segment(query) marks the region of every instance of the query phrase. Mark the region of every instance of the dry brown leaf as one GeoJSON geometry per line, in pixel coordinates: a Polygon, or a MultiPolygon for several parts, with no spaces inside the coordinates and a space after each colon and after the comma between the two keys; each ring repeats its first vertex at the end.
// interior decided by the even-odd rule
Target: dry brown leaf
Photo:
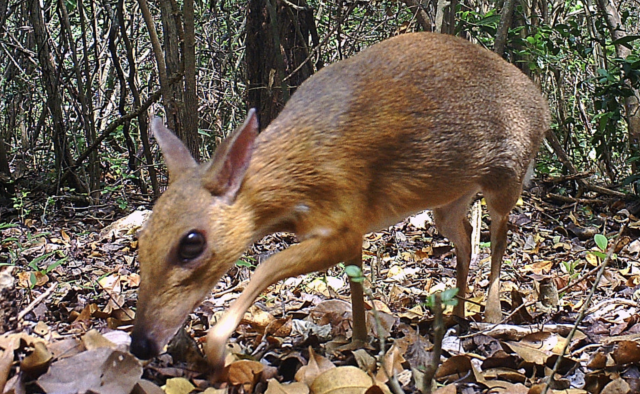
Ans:
{"type": "Polygon", "coordinates": [[[34,344],[34,348],[33,352],[23,359],[20,364],[21,370],[25,372],[29,377],[35,378],[46,372],[53,357],[51,352],[49,351],[44,343],[40,342],[34,344]]]}
{"type": "Polygon", "coordinates": [[[82,352],[86,350],[86,349],[81,341],[75,338],[67,338],[67,339],[56,341],[49,343],[48,348],[53,355],[54,359],[60,359],[70,357],[82,352]]]}
{"type": "Polygon", "coordinates": [[[50,331],[50,330],[46,323],[42,321],[38,321],[38,322],[34,328],[33,327],[33,332],[41,336],[43,336],[47,335],[50,331]]]}
{"type": "Polygon", "coordinates": [[[116,345],[112,342],[107,339],[103,336],[96,330],[92,329],[83,335],[81,339],[84,345],[87,350],[93,350],[99,348],[106,348],[115,349],[116,345]]]}
{"type": "Polygon", "coordinates": [[[617,364],[619,366],[640,361],[640,344],[633,341],[621,341],[616,344],[612,353],[612,357],[617,364]]]}
{"type": "Polygon", "coordinates": [[[140,379],[142,380],[138,381],[131,393],[132,394],[165,394],[164,390],[163,390],[153,382],[144,379],[140,379]]]}
{"type": "Polygon", "coordinates": [[[291,335],[293,325],[291,315],[289,317],[281,319],[276,319],[269,323],[265,329],[265,335],[270,335],[276,337],[283,337],[281,338],[287,337],[291,335]]]}
{"type": "Polygon", "coordinates": [[[210,387],[203,392],[203,394],[228,394],[229,392],[229,390],[225,388],[221,389],[218,389],[210,387]]]}
{"type": "Polygon", "coordinates": [[[466,375],[473,376],[473,373],[469,374],[470,371],[473,372],[473,368],[469,357],[464,355],[458,355],[450,358],[440,365],[440,366],[436,372],[435,379],[440,382],[451,381],[457,381],[466,375]]]}
{"type": "Polygon", "coordinates": [[[354,358],[355,358],[359,368],[365,371],[371,372],[375,371],[376,367],[376,359],[370,355],[366,350],[362,349],[357,350],[353,351],[354,358]]]}
{"type": "Polygon", "coordinates": [[[546,261],[539,261],[532,264],[528,264],[523,267],[524,271],[528,271],[538,275],[548,274],[551,270],[553,267],[553,263],[552,261],[548,261],[544,260],[546,261]]]}
{"type": "Polygon", "coordinates": [[[260,380],[260,375],[264,369],[264,365],[259,362],[250,360],[241,360],[232,363],[225,368],[228,383],[233,386],[238,386],[242,385],[246,393],[247,392],[253,392],[253,387],[260,380]]]}
{"type": "Polygon", "coordinates": [[[435,391],[434,390],[434,394],[456,394],[457,392],[457,388],[455,384],[449,384],[445,386],[440,388],[435,391]]]}
{"type": "Polygon", "coordinates": [[[6,337],[0,337],[0,393],[4,393],[4,388],[8,378],[14,358],[14,351],[18,341],[14,341],[10,340],[6,337]]]}
{"type": "Polygon", "coordinates": [[[318,376],[310,387],[311,393],[316,394],[363,394],[373,385],[372,380],[365,372],[356,367],[350,366],[344,366],[331,369],[318,376]]]}
{"type": "Polygon", "coordinates": [[[62,239],[67,243],[71,242],[70,241],[70,237],[64,229],[61,229],[60,232],[62,239]]]}
{"type": "Polygon", "coordinates": [[[93,304],[88,304],[82,311],[73,321],[74,322],[88,322],[91,318],[92,316],[98,309],[97,305],[93,304]]]}
{"type": "Polygon", "coordinates": [[[544,365],[547,360],[552,353],[548,351],[542,351],[520,343],[518,342],[506,342],[507,345],[521,358],[525,361],[531,363],[539,365],[544,365]]]}
{"type": "Polygon", "coordinates": [[[492,393],[519,394],[529,394],[529,388],[524,385],[520,383],[516,383],[516,384],[504,381],[498,380],[491,380],[483,383],[492,390],[489,391],[492,393]]]}
{"type": "Polygon", "coordinates": [[[142,367],[136,358],[130,354],[112,350],[108,348],[100,348],[84,352],[72,357],[66,358],[52,363],[48,372],[37,380],[38,385],[47,393],[53,393],[60,394],[92,391],[97,394],[129,393],[142,376],[142,367]]]}
{"type": "MultiPolygon", "coordinates": [[[[404,370],[402,364],[406,361],[403,356],[406,350],[407,343],[399,340],[394,342],[392,346],[387,352],[384,357],[384,362],[386,370],[389,374],[394,375],[404,370]]],[[[388,378],[384,370],[381,368],[376,375],[376,381],[384,383],[388,382],[388,378]]]]}
{"type": "Polygon", "coordinates": [[[612,381],[605,386],[601,393],[602,394],[631,394],[631,388],[629,384],[621,378],[619,378],[612,381]]]}
{"type": "Polygon", "coordinates": [[[322,356],[316,354],[310,346],[309,348],[309,360],[308,365],[302,367],[296,372],[295,377],[296,381],[305,383],[308,386],[312,386],[311,385],[319,375],[325,372],[330,369],[337,368],[334,364],[326,358],[322,356]]]}
{"type": "Polygon", "coordinates": [[[405,318],[410,320],[417,319],[422,319],[424,315],[424,311],[420,305],[416,305],[416,306],[408,310],[402,311],[404,312],[399,313],[399,317],[401,318],[405,318]]]}
{"type": "Polygon", "coordinates": [[[264,330],[270,323],[276,319],[268,312],[264,311],[257,306],[256,305],[252,305],[247,312],[246,311],[242,320],[241,319],[241,324],[248,324],[260,332],[264,332],[264,330]]]}
{"type": "Polygon", "coordinates": [[[306,384],[299,382],[295,382],[287,384],[283,384],[279,383],[276,379],[270,379],[268,382],[268,386],[265,394],[309,394],[309,388],[306,384]]]}
{"type": "Polygon", "coordinates": [[[588,363],[587,362],[587,367],[590,369],[603,369],[606,367],[607,363],[607,356],[603,353],[600,351],[598,351],[592,355],[588,363]]]}
{"type": "Polygon", "coordinates": [[[195,389],[195,386],[188,380],[184,378],[179,377],[177,378],[172,378],[167,380],[165,385],[162,388],[166,394],[188,394],[195,389]]]}
{"type": "Polygon", "coordinates": [[[49,282],[49,277],[44,273],[40,271],[28,271],[24,272],[20,272],[18,275],[18,283],[20,287],[27,288],[31,288],[32,286],[36,287],[40,287],[49,282]],[[35,283],[32,282],[32,275],[35,279],[35,283]]]}

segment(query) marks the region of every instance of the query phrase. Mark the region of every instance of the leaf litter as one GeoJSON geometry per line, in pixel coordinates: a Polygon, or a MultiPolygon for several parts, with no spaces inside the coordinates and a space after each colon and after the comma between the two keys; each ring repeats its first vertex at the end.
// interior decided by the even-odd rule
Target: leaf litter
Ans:
{"type": "MultiPolygon", "coordinates": [[[[251,248],[214,289],[211,296],[189,318],[186,325],[158,359],[143,363],[128,353],[129,335],[135,315],[136,293],[139,283],[136,232],[150,212],[142,209],[108,225],[108,215],[100,219],[100,211],[78,213],[71,219],[61,217],[44,224],[33,218],[18,226],[3,226],[0,259],[0,393],[190,393],[391,393],[391,379],[406,393],[418,392],[424,385],[424,368],[434,347],[431,331],[435,319],[424,303],[431,294],[456,286],[454,247],[437,233],[429,213],[422,213],[385,230],[368,235],[363,241],[365,286],[371,290],[374,300],[367,299],[367,324],[372,341],[359,348],[350,345],[352,320],[347,278],[342,264],[325,272],[287,279],[270,287],[248,311],[229,344],[226,365],[217,383],[211,386],[209,371],[200,351],[206,332],[244,289],[254,267],[269,256],[296,242],[290,234],[272,234],[251,248]]],[[[455,318],[446,310],[441,363],[436,374],[436,393],[542,393],[546,380],[566,344],[569,353],[561,360],[550,393],[640,393],[640,315],[637,308],[640,295],[640,219],[618,202],[606,206],[554,205],[529,194],[510,216],[509,242],[502,269],[502,304],[509,317],[500,325],[481,324],[481,311],[488,284],[490,246],[486,213],[482,215],[477,252],[472,260],[466,322],[455,318]],[[568,337],[604,256],[604,248],[615,243],[617,249],[580,326],[569,342],[568,337]],[[612,240],[624,222],[628,226],[619,239],[612,240]]]]}

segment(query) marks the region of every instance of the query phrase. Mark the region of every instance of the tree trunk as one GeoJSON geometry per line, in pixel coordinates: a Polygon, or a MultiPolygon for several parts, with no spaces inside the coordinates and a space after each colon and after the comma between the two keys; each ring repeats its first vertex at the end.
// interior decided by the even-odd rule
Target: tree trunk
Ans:
{"type": "MultiPolygon", "coordinates": [[[[30,17],[34,30],[35,40],[42,76],[44,86],[47,97],[47,106],[52,117],[53,131],[53,138],[55,157],[55,164],[57,176],[60,177],[63,171],[70,167],[73,162],[67,141],[65,124],[61,104],[61,100],[58,80],[58,76],[49,45],[49,38],[46,27],[39,0],[30,0],[30,17]]],[[[71,187],[75,188],[77,193],[86,193],[88,190],[73,171],[69,180],[71,187]]]]}
{"type": "Polygon", "coordinates": [[[313,73],[312,62],[306,62],[303,66],[296,70],[307,58],[310,53],[308,46],[309,38],[315,31],[315,27],[312,10],[308,8],[305,0],[286,2],[279,0],[250,0],[247,18],[247,48],[246,52],[248,88],[247,101],[249,107],[258,109],[260,128],[265,128],[281,111],[287,99],[303,81],[313,73]]]}
{"type": "MultiPolygon", "coordinates": [[[[624,82],[632,93],[629,97],[625,97],[624,102],[629,138],[629,145],[631,153],[634,157],[640,155],[640,107],[639,102],[640,92],[632,87],[628,80],[624,82]]],[[[606,22],[610,32],[613,42],[617,41],[627,36],[624,24],[621,21],[620,15],[616,7],[611,0],[597,0],[599,8],[606,18],[606,22]]],[[[631,50],[618,42],[615,46],[618,58],[626,59],[631,54],[631,50]]],[[[632,162],[632,170],[634,174],[638,174],[638,161],[632,162]]]]}
{"type": "Polygon", "coordinates": [[[503,57],[506,44],[508,37],[508,33],[510,26],[511,28],[513,11],[514,11],[515,0],[505,0],[501,13],[501,16],[496,35],[494,48],[494,52],[503,57]]]}
{"type": "Polygon", "coordinates": [[[417,0],[403,0],[407,7],[414,13],[419,24],[423,30],[428,32],[433,31],[433,27],[431,21],[429,17],[423,8],[421,3],[417,0]]]}
{"type": "Polygon", "coordinates": [[[185,0],[184,21],[180,17],[181,13],[176,2],[171,0],[159,0],[163,28],[164,46],[164,55],[158,39],[153,18],[148,8],[146,0],[138,0],[149,32],[157,63],[163,95],[163,102],[167,124],[186,145],[195,159],[199,160],[199,143],[196,84],[195,77],[195,38],[194,27],[193,0],[185,0]],[[186,77],[177,83],[170,83],[176,75],[182,75],[186,77]]]}

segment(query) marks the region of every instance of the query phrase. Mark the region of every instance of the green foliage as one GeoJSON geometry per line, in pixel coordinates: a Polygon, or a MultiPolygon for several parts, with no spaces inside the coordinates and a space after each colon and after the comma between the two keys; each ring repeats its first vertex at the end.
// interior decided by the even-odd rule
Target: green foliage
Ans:
{"type": "Polygon", "coordinates": [[[256,259],[252,257],[245,257],[244,260],[240,260],[236,261],[235,265],[238,267],[256,268],[256,259]]]}
{"type": "Polygon", "coordinates": [[[19,191],[14,198],[12,197],[13,204],[13,208],[19,211],[20,217],[23,222],[30,213],[31,211],[27,206],[27,198],[30,192],[26,191],[19,191]]]}
{"type": "MultiPolygon", "coordinates": [[[[453,289],[448,289],[440,293],[440,297],[442,305],[446,307],[447,306],[455,306],[458,304],[458,300],[456,297],[460,289],[456,288],[451,288],[453,289]]],[[[427,299],[424,305],[431,309],[433,308],[436,302],[436,298],[435,294],[431,294],[427,299]]]]}
{"type": "Polygon", "coordinates": [[[363,275],[362,271],[359,266],[353,265],[349,265],[345,267],[345,272],[352,282],[358,283],[362,283],[365,279],[363,275]]]}
{"type": "Polygon", "coordinates": [[[594,240],[596,244],[603,252],[606,251],[608,243],[608,241],[606,237],[604,235],[600,234],[596,234],[594,237],[594,240]]]}

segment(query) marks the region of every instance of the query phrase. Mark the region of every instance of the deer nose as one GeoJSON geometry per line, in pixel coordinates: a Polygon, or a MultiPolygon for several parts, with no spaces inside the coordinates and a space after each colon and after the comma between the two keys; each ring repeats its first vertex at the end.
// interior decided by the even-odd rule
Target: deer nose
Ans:
{"type": "Polygon", "coordinates": [[[143,333],[136,332],[134,331],[131,336],[132,338],[130,348],[130,352],[138,358],[144,360],[146,360],[156,356],[158,352],[155,342],[150,339],[143,333]]]}

